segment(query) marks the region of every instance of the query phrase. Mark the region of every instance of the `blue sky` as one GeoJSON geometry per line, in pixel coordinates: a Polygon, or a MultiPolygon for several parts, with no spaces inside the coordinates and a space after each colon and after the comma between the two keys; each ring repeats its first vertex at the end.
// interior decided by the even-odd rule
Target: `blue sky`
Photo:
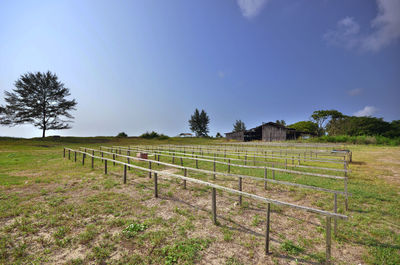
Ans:
{"type": "MultiPolygon", "coordinates": [[[[284,119],[288,124],[308,119],[312,112],[319,109],[336,109],[348,115],[373,115],[389,121],[400,118],[400,0],[217,0],[189,1],[185,0],[101,1],[4,1],[0,2],[0,104],[4,104],[4,91],[12,91],[14,83],[22,73],[51,70],[67,86],[78,103],[73,130],[49,131],[48,135],[75,135],[80,136],[115,135],[123,130],[130,135],[138,135],[150,129],[173,136],[181,132],[189,132],[188,121],[195,108],[205,109],[210,117],[210,135],[231,131],[235,119],[242,119],[249,129],[264,122],[284,119]]],[[[36,137],[41,135],[40,130],[28,125],[9,128],[0,126],[0,136],[36,137]]]]}

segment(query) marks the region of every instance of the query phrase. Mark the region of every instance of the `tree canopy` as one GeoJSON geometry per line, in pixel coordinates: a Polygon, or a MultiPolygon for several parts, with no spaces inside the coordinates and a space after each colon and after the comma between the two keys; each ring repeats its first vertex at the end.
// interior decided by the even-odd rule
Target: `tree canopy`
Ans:
{"type": "Polygon", "coordinates": [[[15,83],[15,89],[11,92],[6,91],[5,96],[6,106],[0,106],[0,124],[5,125],[12,126],[29,123],[42,130],[42,137],[45,137],[46,130],[52,130],[71,129],[70,124],[73,118],[69,111],[74,110],[77,103],[75,99],[69,100],[67,98],[70,94],[69,89],[64,86],[58,79],[57,75],[49,71],[45,73],[40,72],[23,74],[15,83]]]}
{"type": "Polygon", "coordinates": [[[239,120],[235,120],[237,121],[233,124],[233,132],[238,132],[247,130],[246,129],[246,127],[243,121],[239,120]]]}
{"type": "Polygon", "coordinates": [[[330,119],[337,119],[344,116],[343,115],[341,112],[340,112],[336,110],[317,110],[316,112],[315,110],[311,116],[311,117],[318,126],[318,135],[322,135],[325,134],[325,127],[327,123],[330,119]]]}
{"type": "Polygon", "coordinates": [[[201,112],[196,108],[194,113],[189,121],[190,130],[194,132],[195,133],[197,137],[201,137],[208,136],[209,129],[208,126],[210,120],[209,117],[205,111],[203,109],[201,112]]]}
{"type": "Polygon", "coordinates": [[[299,121],[299,122],[292,124],[287,127],[295,129],[298,131],[312,134],[317,135],[318,133],[318,124],[314,123],[316,122],[308,121],[299,121]]]}

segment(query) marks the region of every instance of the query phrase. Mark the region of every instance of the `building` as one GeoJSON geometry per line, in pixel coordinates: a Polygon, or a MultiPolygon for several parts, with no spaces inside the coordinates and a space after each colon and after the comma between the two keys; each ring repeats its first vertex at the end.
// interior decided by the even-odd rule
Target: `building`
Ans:
{"type": "Polygon", "coordinates": [[[310,135],[309,133],[299,132],[294,129],[285,127],[283,125],[272,122],[268,122],[261,125],[257,127],[247,130],[239,132],[235,132],[225,133],[227,139],[229,139],[241,141],[245,141],[260,140],[269,142],[274,141],[278,141],[293,140],[297,139],[306,135],[310,135]]]}
{"type": "Polygon", "coordinates": [[[193,134],[191,133],[181,133],[180,132],[179,137],[193,137],[193,134]]]}

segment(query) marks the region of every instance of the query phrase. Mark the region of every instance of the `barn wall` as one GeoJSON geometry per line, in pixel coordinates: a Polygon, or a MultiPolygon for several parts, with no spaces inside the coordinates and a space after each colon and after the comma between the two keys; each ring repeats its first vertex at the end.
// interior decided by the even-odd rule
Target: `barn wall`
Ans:
{"type": "Polygon", "coordinates": [[[285,128],[268,125],[264,125],[262,128],[262,140],[265,141],[285,141],[286,139],[287,129],[285,128]]]}
{"type": "Polygon", "coordinates": [[[240,132],[234,132],[224,134],[226,135],[226,139],[231,140],[245,141],[244,140],[244,131],[240,132]]]}

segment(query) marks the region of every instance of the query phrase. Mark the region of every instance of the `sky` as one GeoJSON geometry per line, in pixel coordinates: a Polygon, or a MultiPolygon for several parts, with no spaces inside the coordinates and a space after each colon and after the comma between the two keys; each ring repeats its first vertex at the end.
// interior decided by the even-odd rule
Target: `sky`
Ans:
{"type": "MultiPolygon", "coordinates": [[[[0,105],[4,105],[4,91],[12,91],[16,80],[26,72],[49,71],[56,73],[78,103],[72,130],[48,131],[47,135],[84,136],[113,136],[122,131],[132,136],[153,130],[172,136],[189,131],[188,121],[196,108],[205,110],[210,118],[210,135],[232,131],[234,120],[243,120],[248,129],[270,121],[285,120],[287,124],[309,119],[315,109],[336,109],[347,115],[383,117],[387,121],[400,119],[400,0],[204,0],[198,1],[174,0],[52,1],[35,1],[1,0],[0,5],[0,105]]],[[[41,131],[30,125],[10,127],[0,126],[0,136],[29,137],[41,137],[41,131]]]]}

